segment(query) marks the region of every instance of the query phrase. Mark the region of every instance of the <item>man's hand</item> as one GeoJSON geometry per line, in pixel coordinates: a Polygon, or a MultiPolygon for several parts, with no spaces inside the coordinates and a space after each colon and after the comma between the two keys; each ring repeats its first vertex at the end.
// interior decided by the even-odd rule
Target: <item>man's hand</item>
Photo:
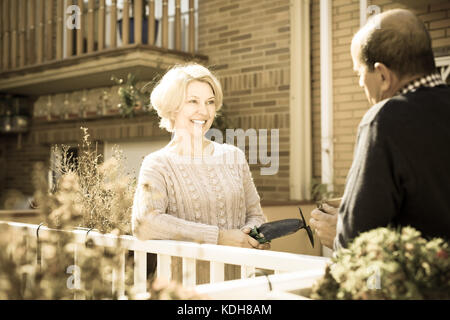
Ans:
{"type": "Polygon", "coordinates": [[[219,230],[219,235],[218,244],[223,245],[234,246],[247,248],[266,249],[270,249],[270,244],[266,243],[267,244],[261,244],[255,239],[248,235],[250,232],[250,228],[244,228],[242,231],[238,229],[224,230],[219,230]]]}
{"type": "Polygon", "coordinates": [[[322,211],[318,209],[313,210],[311,213],[310,225],[312,229],[314,229],[319,237],[322,244],[330,248],[333,248],[333,243],[336,236],[336,229],[338,213],[338,208],[333,207],[323,203],[322,211]],[[325,211],[326,213],[322,212],[325,211]]]}

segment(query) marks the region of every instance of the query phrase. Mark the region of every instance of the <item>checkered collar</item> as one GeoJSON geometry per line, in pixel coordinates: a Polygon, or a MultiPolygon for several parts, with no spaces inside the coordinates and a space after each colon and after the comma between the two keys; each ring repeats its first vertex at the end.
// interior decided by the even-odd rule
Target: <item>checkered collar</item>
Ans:
{"type": "Polygon", "coordinates": [[[411,92],[415,92],[418,88],[423,87],[434,87],[440,85],[444,85],[446,84],[443,80],[441,76],[438,72],[436,72],[420,78],[414,80],[409,83],[397,92],[397,94],[406,94],[411,92]]]}

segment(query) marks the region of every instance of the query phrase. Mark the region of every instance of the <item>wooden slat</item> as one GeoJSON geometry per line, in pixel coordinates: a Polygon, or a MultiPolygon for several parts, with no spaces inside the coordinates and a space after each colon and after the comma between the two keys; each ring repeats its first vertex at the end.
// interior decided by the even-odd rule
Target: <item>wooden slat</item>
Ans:
{"type": "Polygon", "coordinates": [[[149,0],[149,7],[148,26],[148,44],[150,45],[154,45],[155,43],[155,4],[154,0],[149,0]]]}
{"type": "Polygon", "coordinates": [[[112,290],[113,294],[117,292],[117,298],[124,296],[125,292],[125,267],[126,255],[125,257],[126,251],[124,250],[120,250],[119,255],[119,265],[113,269],[113,273],[112,290]]]}
{"type": "Polygon", "coordinates": [[[162,47],[164,48],[168,48],[168,0],[163,0],[162,17],[162,47]]]}
{"type": "Polygon", "coordinates": [[[94,51],[94,36],[95,28],[94,24],[95,18],[94,16],[95,4],[94,0],[89,0],[88,4],[87,23],[88,21],[87,30],[87,52],[89,53],[94,51]]]}
{"type": "Polygon", "coordinates": [[[134,284],[136,291],[136,293],[144,293],[146,292],[147,270],[147,256],[146,252],[142,251],[134,251],[134,284]]]}
{"type": "Polygon", "coordinates": [[[56,59],[60,61],[63,57],[63,26],[65,26],[63,23],[63,6],[64,2],[62,1],[57,1],[57,9],[56,15],[57,13],[56,24],[56,59]]]}
{"type": "Polygon", "coordinates": [[[17,29],[18,24],[17,17],[18,17],[17,12],[18,7],[17,4],[17,0],[13,0],[15,1],[10,2],[11,28],[11,68],[13,69],[17,67],[17,57],[18,27],[17,29]]]}
{"type": "Polygon", "coordinates": [[[170,281],[172,278],[172,269],[171,271],[172,260],[170,255],[161,254],[157,254],[157,277],[162,279],[163,278],[170,281]]]}
{"type": "Polygon", "coordinates": [[[124,0],[123,6],[122,19],[122,44],[125,45],[129,44],[129,13],[130,1],[128,0],[124,0]]]}
{"type": "Polygon", "coordinates": [[[105,0],[101,0],[99,1],[98,20],[98,50],[103,50],[105,47],[105,11],[106,7],[105,4],[105,0]]]}
{"type": "Polygon", "coordinates": [[[110,47],[114,49],[117,45],[117,34],[116,36],[117,30],[117,0],[111,0],[112,3],[110,8],[111,12],[110,17],[111,18],[110,25],[111,32],[110,35],[110,47]]]}
{"type": "Polygon", "coordinates": [[[5,70],[9,69],[9,60],[10,62],[9,47],[10,35],[9,30],[10,32],[9,17],[9,0],[3,0],[2,5],[2,11],[3,33],[3,39],[2,48],[3,52],[2,59],[2,69],[5,70]]]}
{"type": "MultiPolygon", "coordinates": [[[[73,36],[74,32],[72,28],[69,28],[66,23],[67,19],[72,19],[67,14],[66,10],[68,9],[64,8],[63,10],[65,19],[63,19],[63,24],[64,28],[66,31],[66,41],[65,52],[67,57],[68,57],[72,56],[73,48],[73,36]]],[[[67,0],[67,7],[69,7],[73,4],[72,0],[67,0]]],[[[76,21],[69,20],[74,23],[75,25],[76,21]]],[[[74,14],[70,11],[70,15],[74,14]]]]}
{"type": "MultiPolygon", "coordinates": [[[[3,46],[2,48],[3,42],[4,33],[3,24],[3,20],[1,20],[0,23],[0,61],[0,72],[2,71],[3,55],[3,46]]],[[[0,19],[2,19],[3,7],[3,0],[0,0],[0,19]]]]}
{"type": "Polygon", "coordinates": [[[210,283],[215,283],[224,281],[225,263],[215,262],[211,262],[210,265],[210,283]]]}
{"type": "Polygon", "coordinates": [[[136,44],[142,44],[142,25],[143,21],[142,18],[143,14],[142,10],[143,8],[143,4],[142,0],[135,0],[134,3],[134,40],[136,44]]]}
{"type": "Polygon", "coordinates": [[[80,9],[80,17],[79,15],[80,23],[80,29],[77,29],[76,33],[77,35],[77,39],[76,44],[77,42],[76,54],[79,55],[83,54],[83,48],[84,28],[85,30],[84,23],[84,4],[83,0],[78,0],[78,6],[80,9]]]}
{"type": "Polygon", "coordinates": [[[182,282],[183,286],[195,286],[196,284],[196,259],[183,257],[182,262],[182,276],[183,274],[182,282]]]}
{"type": "Polygon", "coordinates": [[[29,5],[28,16],[28,48],[28,64],[31,65],[35,63],[35,59],[36,55],[35,53],[36,47],[35,48],[36,42],[36,21],[35,17],[36,7],[36,1],[26,1],[29,5]]]}
{"type": "Polygon", "coordinates": [[[256,271],[255,267],[251,266],[249,266],[241,265],[241,279],[245,279],[250,277],[254,277],[255,275],[255,271],[256,271]]]}
{"type": "Polygon", "coordinates": [[[181,31],[182,33],[181,24],[181,0],[176,0],[175,15],[175,49],[177,50],[181,50],[181,43],[182,45],[181,38],[181,31]]]}
{"type": "Polygon", "coordinates": [[[19,5],[19,65],[20,67],[24,67],[26,63],[26,1],[28,0],[20,0],[19,5]]]}
{"type": "Polygon", "coordinates": [[[45,16],[46,22],[46,50],[45,59],[48,61],[53,59],[53,0],[47,0],[46,5],[46,18],[45,16]]]}
{"type": "Polygon", "coordinates": [[[189,0],[189,44],[188,48],[189,52],[193,53],[195,50],[195,15],[194,0],[189,0]]]}
{"type": "Polygon", "coordinates": [[[36,63],[42,63],[44,58],[44,29],[45,25],[44,4],[45,0],[39,0],[38,9],[38,15],[37,36],[37,51],[36,55],[37,59],[36,63]]]}

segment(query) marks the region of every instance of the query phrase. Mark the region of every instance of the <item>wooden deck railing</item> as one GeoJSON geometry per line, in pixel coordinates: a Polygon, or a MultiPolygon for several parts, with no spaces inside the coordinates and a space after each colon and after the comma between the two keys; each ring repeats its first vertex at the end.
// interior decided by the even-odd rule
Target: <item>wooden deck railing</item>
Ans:
{"type": "Polygon", "coordinates": [[[247,291],[258,289],[258,296],[265,291],[260,289],[262,285],[267,289],[267,281],[262,277],[256,277],[255,282],[224,281],[225,277],[225,264],[241,265],[241,279],[255,278],[255,269],[273,270],[276,275],[272,276],[271,285],[278,285],[277,289],[290,290],[297,288],[303,288],[305,284],[322,275],[329,260],[328,258],[310,256],[281,252],[269,251],[187,242],[163,240],[157,240],[141,241],[131,236],[117,236],[90,231],[76,230],[64,231],[52,229],[42,226],[21,223],[0,221],[0,224],[6,224],[13,228],[16,236],[27,236],[36,239],[39,227],[39,235],[43,237],[53,232],[69,232],[73,234],[73,242],[77,244],[78,250],[83,250],[87,238],[91,239],[96,246],[121,248],[121,262],[113,271],[113,289],[120,296],[124,295],[125,281],[125,258],[129,250],[134,252],[134,288],[137,293],[147,293],[147,253],[153,253],[157,255],[157,277],[171,279],[171,257],[182,257],[183,285],[192,287],[196,285],[196,266],[197,260],[210,261],[210,285],[204,285],[198,286],[202,293],[211,293],[212,297],[221,298],[235,288],[248,287],[247,291]],[[222,289],[211,285],[220,283],[227,283],[222,289]],[[293,273],[290,277],[286,272],[293,273]]]}
{"type": "Polygon", "coordinates": [[[56,0],[0,0],[0,42],[1,46],[0,55],[0,72],[9,71],[37,65],[50,61],[57,61],[94,52],[126,46],[133,44],[141,44],[184,52],[195,53],[195,0],[56,0]],[[161,35],[161,39],[156,39],[155,34],[161,35]],[[172,10],[169,16],[169,6],[172,10]],[[169,29],[173,31],[169,35],[169,29]]]}

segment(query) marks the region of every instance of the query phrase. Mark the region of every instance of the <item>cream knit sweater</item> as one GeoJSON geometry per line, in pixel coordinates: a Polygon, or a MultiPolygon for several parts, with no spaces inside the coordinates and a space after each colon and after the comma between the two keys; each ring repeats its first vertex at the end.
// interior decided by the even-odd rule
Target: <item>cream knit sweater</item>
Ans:
{"type": "Polygon", "coordinates": [[[260,198],[255,187],[244,153],[235,146],[213,142],[214,154],[201,158],[193,158],[186,156],[180,156],[166,147],[148,155],[144,159],[141,167],[132,210],[132,224],[133,234],[142,240],[157,239],[165,239],[217,244],[219,229],[239,229],[258,226],[266,221],[260,205],[260,198]]]}

